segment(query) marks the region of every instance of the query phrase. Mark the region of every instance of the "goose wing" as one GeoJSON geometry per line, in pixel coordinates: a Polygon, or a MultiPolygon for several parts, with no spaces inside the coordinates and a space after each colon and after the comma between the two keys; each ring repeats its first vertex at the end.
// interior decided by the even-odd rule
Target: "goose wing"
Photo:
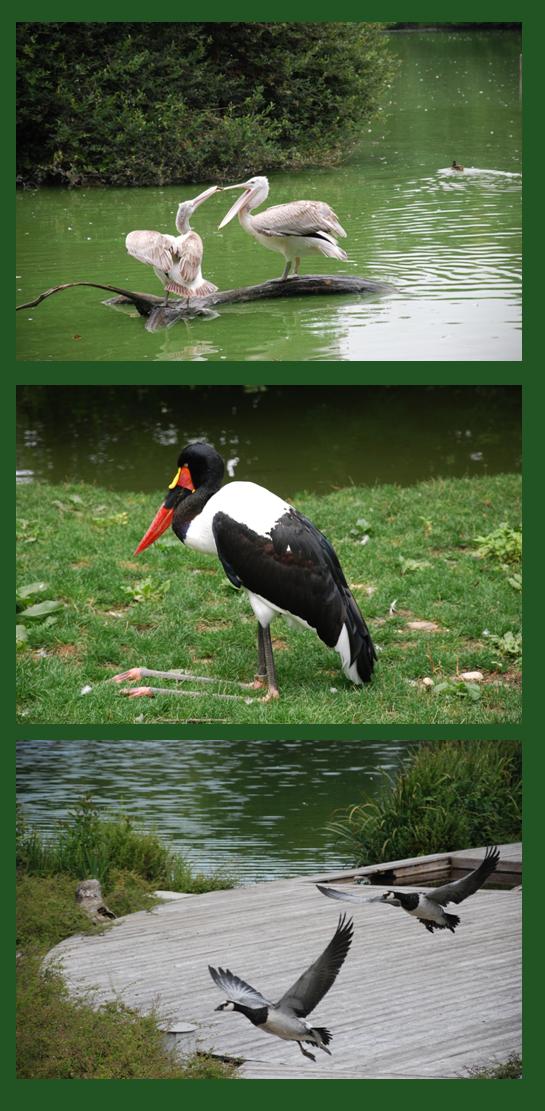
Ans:
{"type": "Polygon", "coordinates": [[[210,974],[216,985],[225,992],[227,999],[232,1002],[242,1004],[251,1008],[266,1007],[271,1006],[270,1002],[261,995],[258,991],[234,974],[229,969],[215,968],[208,965],[210,974]]]}
{"type": "Polygon", "coordinates": [[[496,868],[500,858],[498,847],[489,846],[486,850],[485,856],[478,867],[464,877],[458,880],[431,890],[426,893],[427,899],[443,906],[451,902],[458,904],[477,891],[496,868]]]}
{"type": "Polygon", "coordinates": [[[191,282],[198,276],[202,261],[203,255],[203,245],[200,236],[192,230],[183,240],[178,249],[180,260],[179,272],[181,277],[184,281],[191,282]]]}
{"type": "Polygon", "coordinates": [[[279,236],[291,235],[304,236],[337,236],[346,237],[346,232],[341,225],[336,215],[326,203],[318,201],[301,200],[270,207],[264,211],[252,217],[252,224],[259,231],[266,235],[279,236]]]}
{"type": "Polygon", "coordinates": [[[339,917],[336,932],[326,948],[313,964],[308,968],[282,997],[276,1005],[277,1009],[304,1017],[314,1009],[333,984],[348,953],[353,935],[353,922],[343,914],[339,917]]]}
{"type": "Polygon", "coordinates": [[[125,242],[128,253],[140,261],[167,273],[172,267],[176,251],[176,239],[172,236],[152,231],[142,230],[130,232],[127,236],[125,242]]]}
{"type": "Polygon", "coordinates": [[[341,891],[337,889],[333,889],[316,883],[316,885],[319,891],[324,895],[332,899],[357,903],[367,903],[382,902],[382,896],[376,896],[372,897],[361,895],[357,893],[346,891],[341,891]]]}

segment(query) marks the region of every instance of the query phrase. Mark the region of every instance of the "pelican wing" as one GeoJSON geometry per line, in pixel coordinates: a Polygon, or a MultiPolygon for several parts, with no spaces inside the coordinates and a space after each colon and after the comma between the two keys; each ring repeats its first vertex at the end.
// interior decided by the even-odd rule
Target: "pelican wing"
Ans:
{"type": "Polygon", "coordinates": [[[348,891],[342,891],[317,884],[316,885],[319,891],[324,895],[332,899],[357,903],[367,903],[382,902],[382,896],[377,896],[371,897],[362,895],[348,891]]]}
{"type": "Polygon", "coordinates": [[[302,200],[270,207],[264,211],[252,217],[252,226],[264,235],[281,236],[292,235],[314,237],[332,237],[337,236],[346,237],[346,233],[340,224],[336,215],[325,202],[302,200]]]}
{"type": "Polygon", "coordinates": [[[251,1008],[265,1007],[271,1006],[270,1002],[261,995],[258,991],[227,969],[217,968],[208,965],[210,974],[217,987],[224,991],[228,1000],[234,1003],[242,1004],[251,1008]]]}
{"type": "Polygon", "coordinates": [[[485,856],[477,868],[464,877],[458,880],[431,890],[426,893],[427,899],[443,906],[451,902],[459,903],[478,890],[496,868],[500,858],[499,850],[495,847],[487,847],[485,856]]]}
{"type": "Polygon", "coordinates": [[[300,1017],[304,1017],[312,1011],[332,986],[349,951],[353,934],[353,922],[343,914],[340,915],[336,932],[326,948],[313,964],[303,973],[295,983],[282,997],[276,1005],[279,1010],[294,1013],[300,1017]]]}
{"type": "Polygon", "coordinates": [[[200,237],[196,232],[191,231],[178,246],[178,253],[180,260],[179,272],[182,279],[188,282],[192,281],[198,276],[202,261],[203,255],[203,245],[200,237]]]}
{"type": "Polygon", "coordinates": [[[129,233],[126,238],[126,248],[128,253],[140,261],[166,273],[172,268],[176,249],[176,239],[172,236],[153,231],[142,230],[129,233]]]}

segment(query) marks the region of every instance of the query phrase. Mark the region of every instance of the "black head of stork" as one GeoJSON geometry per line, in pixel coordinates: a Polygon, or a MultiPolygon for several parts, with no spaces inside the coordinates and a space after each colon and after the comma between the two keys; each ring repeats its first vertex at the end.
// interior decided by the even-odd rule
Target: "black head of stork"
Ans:
{"type": "Polygon", "coordinates": [[[200,514],[209,498],[221,488],[225,469],[223,459],[211,445],[205,442],[195,442],[188,445],[178,458],[177,471],[169,486],[166,498],[144,536],[135,550],[135,556],[151,545],[171,526],[184,542],[186,528],[193,519],[200,514]]]}
{"type": "MultiPolygon", "coordinates": [[[[320,639],[339,654],[345,675],[358,686],[371,680],[376,654],[367,626],[348,585],[335,551],[324,535],[306,518],[274,493],[251,482],[230,482],[223,486],[224,462],[213,446],[204,442],[193,442],[178,457],[178,468],[164,501],[136,550],[139,554],[158,539],[170,525],[181,541],[189,547],[218,557],[228,578],[236,588],[245,588],[258,623],[258,672],[254,686],[268,686],[267,698],[278,697],[270,631],[271,620],[279,614],[291,621],[315,631],[320,639]]],[[[134,669],[119,678],[135,678],[146,673],[144,669],[134,669]]]]}

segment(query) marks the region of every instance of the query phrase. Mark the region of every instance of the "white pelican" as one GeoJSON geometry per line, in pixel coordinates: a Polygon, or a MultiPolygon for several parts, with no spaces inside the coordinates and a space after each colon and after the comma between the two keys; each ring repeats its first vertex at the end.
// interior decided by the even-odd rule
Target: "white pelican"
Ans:
{"type": "Polygon", "coordinates": [[[269,180],[263,176],[256,176],[243,183],[224,187],[224,189],[244,189],[243,193],[232,206],[219,225],[220,230],[237,214],[242,227],[266,248],[283,254],[287,262],[281,279],[287,278],[293,264],[295,275],[299,272],[301,255],[316,253],[341,260],[348,258],[346,253],[336,242],[335,236],[346,237],[346,233],[329,205],[321,201],[301,200],[273,206],[256,215],[252,215],[251,210],[264,202],[269,194],[269,180]]]}
{"type": "Polygon", "coordinates": [[[218,186],[212,186],[191,200],[180,203],[175,222],[179,235],[175,236],[147,230],[138,230],[130,232],[126,238],[126,248],[129,254],[141,262],[152,266],[165,291],[165,304],[170,291],[185,297],[203,297],[216,291],[218,287],[203,279],[201,268],[203,255],[203,245],[200,236],[190,228],[189,221],[197,207],[218,191],[218,186]]]}

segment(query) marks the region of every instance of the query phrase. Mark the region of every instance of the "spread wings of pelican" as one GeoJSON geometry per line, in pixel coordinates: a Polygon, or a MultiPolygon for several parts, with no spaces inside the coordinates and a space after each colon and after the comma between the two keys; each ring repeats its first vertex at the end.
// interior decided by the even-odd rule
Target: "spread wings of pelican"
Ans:
{"type": "Polygon", "coordinates": [[[220,223],[219,229],[223,229],[237,214],[242,227],[267,249],[283,253],[286,263],[282,278],[287,278],[292,267],[296,275],[299,271],[301,255],[316,253],[341,260],[346,260],[347,254],[336,242],[336,236],[346,237],[346,233],[332,209],[322,201],[301,200],[273,206],[254,216],[251,211],[266,200],[269,192],[268,178],[261,176],[256,176],[243,183],[224,187],[224,189],[243,189],[242,193],[220,223]]]}
{"type": "Polygon", "coordinates": [[[190,226],[190,220],[197,207],[218,191],[218,186],[212,186],[191,200],[180,203],[176,217],[177,236],[146,230],[131,231],[126,238],[126,248],[129,254],[141,262],[152,266],[165,291],[165,304],[168,300],[169,291],[185,297],[203,297],[216,291],[217,286],[205,280],[202,275],[203,244],[201,238],[190,226]]]}

